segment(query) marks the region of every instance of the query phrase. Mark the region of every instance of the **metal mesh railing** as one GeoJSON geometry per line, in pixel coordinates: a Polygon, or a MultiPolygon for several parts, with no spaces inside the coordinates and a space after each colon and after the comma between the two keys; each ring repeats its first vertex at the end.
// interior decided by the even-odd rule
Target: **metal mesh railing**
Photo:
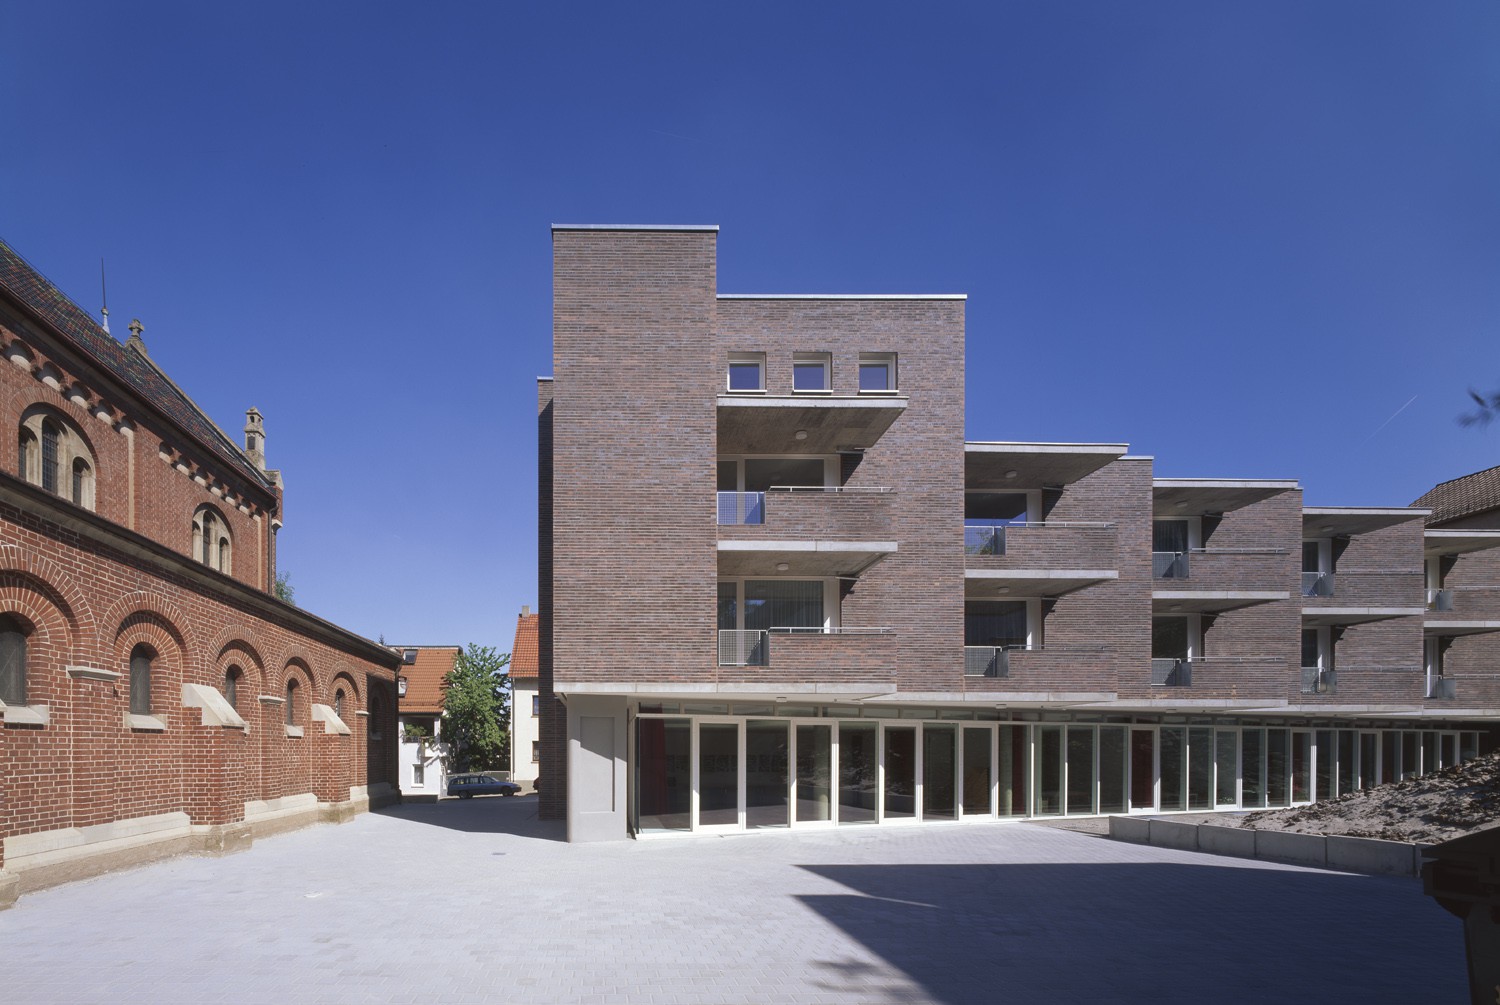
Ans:
{"type": "Polygon", "coordinates": [[[1456,682],[1453,678],[1445,677],[1429,677],[1427,684],[1427,697],[1434,699],[1456,699],[1456,682]]]}
{"type": "Polygon", "coordinates": [[[1454,610],[1453,597],[1453,591],[1449,589],[1428,589],[1426,593],[1426,606],[1428,610],[1439,612],[1450,612],[1454,610]]]}
{"type": "Polygon", "coordinates": [[[761,492],[739,492],[721,491],[717,493],[718,525],[759,525],[764,523],[765,494],[761,492]]]}
{"type": "Polygon", "coordinates": [[[1171,658],[1152,658],[1152,686],[1167,686],[1186,687],[1191,686],[1192,669],[1190,660],[1171,658]]]}
{"type": "Polygon", "coordinates": [[[965,646],[965,675],[983,677],[1009,677],[1009,664],[1006,647],[990,646],[965,646]]]}
{"type": "Polygon", "coordinates": [[[720,666],[766,666],[769,662],[768,633],[764,630],[719,630],[718,653],[718,662],[720,666]]]}
{"type": "Polygon", "coordinates": [[[1302,575],[1301,590],[1303,597],[1334,597],[1334,575],[1331,573],[1303,571],[1302,575]]]}
{"type": "Polygon", "coordinates": [[[1302,679],[1301,694],[1330,694],[1336,691],[1336,672],[1332,670],[1326,670],[1315,666],[1311,667],[1303,666],[1302,671],[1302,679]]]}
{"type": "Polygon", "coordinates": [[[1157,579],[1184,579],[1189,577],[1189,560],[1187,552],[1177,552],[1153,552],[1153,577],[1157,579]]]}
{"type": "Polygon", "coordinates": [[[965,555],[1005,555],[1006,529],[1004,525],[992,525],[990,526],[965,526],[964,531],[965,555]]]}

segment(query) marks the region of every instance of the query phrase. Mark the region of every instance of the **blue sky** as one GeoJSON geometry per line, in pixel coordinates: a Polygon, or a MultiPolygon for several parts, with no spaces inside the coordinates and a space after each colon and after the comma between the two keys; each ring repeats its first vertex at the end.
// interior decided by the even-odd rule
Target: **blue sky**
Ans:
{"type": "Polygon", "coordinates": [[[139,315],[151,354],[237,439],[248,405],[265,413],[270,461],[288,482],[281,557],[302,606],[368,636],[403,642],[509,644],[520,605],[535,602],[534,378],[550,372],[550,222],[718,223],[721,292],[968,292],[968,427],[971,438],[1128,442],[1168,476],[1298,477],[1312,505],[1405,505],[1435,482],[1500,462],[1500,430],[1459,429],[1466,388],[1500,389],[1500,4],[1482,2],[783,4],[26,3],[0,0],[5,153],[0,156],[0,235],[90,311],[98,308],[98,259],[106,258],[115,333],[139,315]]]}

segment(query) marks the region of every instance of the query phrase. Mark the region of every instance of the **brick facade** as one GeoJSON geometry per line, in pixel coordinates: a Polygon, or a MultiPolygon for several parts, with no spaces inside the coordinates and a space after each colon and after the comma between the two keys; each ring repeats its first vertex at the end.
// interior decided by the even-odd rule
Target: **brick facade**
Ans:
{"type": "Polygon", "coordinates": [[[281,484],[221,434],[210,443],[202,437],[211,424],[178,391],[167,401],[141,346],[120,346],[95,327],[82,342],[75,333],[91,321],[2,245],[6,270],[0,291],[0,410],[9,433],[0,437],[0,613],[25,636],[25,698],[0,711],[0,904],[19,891],[161,853],[224,849],[294,823],[343,817],[394,782],[396,655],[274,598],[274,528],[280,526],[281,484]],[[17,429],[38,411],[86,443],[93,474],[92,508],[75,504],[64,481],[51,493],[22,470],[17,429]],[[194,544],[194,515],[207,505],[227,530],[233,549],[224,571],[208,567],[194,544]],[[150,655],[149,714],[131,717],[131,654],[150,655]],[[130,353],[147,378],[118,366],[130,353]]]}

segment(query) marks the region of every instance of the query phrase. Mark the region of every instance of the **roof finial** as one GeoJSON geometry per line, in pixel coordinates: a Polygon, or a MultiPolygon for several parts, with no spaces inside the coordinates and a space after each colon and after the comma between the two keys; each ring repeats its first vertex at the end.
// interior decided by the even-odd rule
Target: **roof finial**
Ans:
{"type": "Polygon", "coordinates": [[[107,304],[107,288],[105,280],[105,269],[104,258],[101,256],[101,294],[102,304],[101,308],[102,322],[102,326],[105,332],[109,333],[109,324],[107,304]]]}
{"type": "Polygon", "coordinates": [[[144,343],[141,337],[144,327],[138,318],[134,318],[128,327],[131,334],[126,343],[127,347],[132,347],[145,356],[147,351],[144,343]]]}

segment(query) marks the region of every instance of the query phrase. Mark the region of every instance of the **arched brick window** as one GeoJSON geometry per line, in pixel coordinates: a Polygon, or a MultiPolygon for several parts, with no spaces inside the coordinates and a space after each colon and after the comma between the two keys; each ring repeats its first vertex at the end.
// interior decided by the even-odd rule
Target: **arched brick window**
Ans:
{"type": "Polygon", "coordinates": [[[341,721],[344,717],[344,690],[341,688],[335,691],[334,702],[334,713],[341,721]]]}
{"type": "Polygon", "coordinates": [[[146,644],[138,644],[132,649],[130,659],[130,713],[136,715],[151,715],[152,663],[156,653],[146,644]]]}
{"type": "Polygon", "coordinates": [[[239,683],[243,676],[241,668],[236,665],[232,665],[226,670],[224,685],[224,695],[230,706],[237,709],[237,691],[239,683]]]}
{"type": "Polygon", "coordinates": [[[96,470],[92,452],[81,433],[68,422],[39,404],[24,412],[18,435],[18,472],[21,478],[86,509],[94,510],[96,470]]]}
{"type": "Polygon", "coordinates": [[[26,705],[27,699],[26,659],[27,641],[26,634],[22,627],[15,619],[8,616],[0,615],[0,700],[9,705],[26,705]]]}
{"type": "Polygon", "coordinates": [[[226,519],[212,507],[205,504],[195,512],[193,521],[192,556],[203,564],[227,574],[232,573],[232,539],[226,519]]]}
{"type": "Polygon", "coordinates": [[[296,696],[299,682],[292,678],[286,682],[285,701],[285,725],[294,727],[297,723],[296,714],[296,696]]]}

